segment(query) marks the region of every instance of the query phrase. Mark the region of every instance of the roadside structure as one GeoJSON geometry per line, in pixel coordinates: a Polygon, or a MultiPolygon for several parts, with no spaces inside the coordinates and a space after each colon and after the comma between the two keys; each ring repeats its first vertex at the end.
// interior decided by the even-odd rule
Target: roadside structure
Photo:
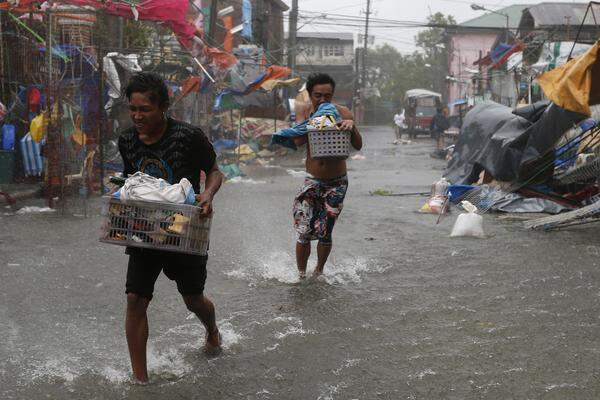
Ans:
{"type": "Polygon", "coordinates": [[[499,36],[504,37],[511,36],[507,30],[507,20],[502,14],[508,15],[508,26],[512,32],[518,28],[522,10],[528,6],[516,4],[499,9],[494,13],[488,13],[453,26],[446,29],[449,59],[447,80],[448,90],[448,103],[463,99],[477,97],[482,101],[487,90],[486,80],[482,76],[481,70],[474,63],[487,55],[499,36]]]}
{"type": "Polygon", "coordinates": [[[354,39],[352,33],[306,32],[296,32],[297,52],[296,71],[298,75],[305,78],[312,72],[327,72],[336,82],[336,88],[335,92],[336,100],[341,104],[351,108],[353,93],[355,76],[354,61],[354,39]]]}

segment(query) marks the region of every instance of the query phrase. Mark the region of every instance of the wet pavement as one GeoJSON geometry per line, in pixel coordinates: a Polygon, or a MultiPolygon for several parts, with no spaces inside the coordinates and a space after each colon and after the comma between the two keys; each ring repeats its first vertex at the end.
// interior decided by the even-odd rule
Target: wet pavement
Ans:
{"type": "Polygon", "coordinates": [[[291,202],[302,181],[300,164],[254,170],[249,178],[224,185],[216,200],[206,294],[215,301],[225,349],[221,357],[207,358],[200,350],[205,335],[201,323],[187,311],[173,283],[161,275],[149,310],[150,330],[149,353],[150,386],[134,386],[129,383],[129,364],[124,333],[124,285],[127,257],[122,248],[99,243],[99,200],[91,201],[89,218],[48,214],[14,215],[5,208],[0,217],[0,399],[60,398],[65,399],[453,399],[592,399],[600,396],[600,273],[598,267],[600,240],[597,227],[591,226],[551,233],[524,231],[517,222],[498,219],[497,215],[485,215],[486,239],[449,239],[456,211],[436,225],[436,216],[416,214],[425,197],[372,197],[369,192],[380,188],[398,192],[422,192],[441,175],[444,162],[429,157],[433,143],[425,138],[408,145],[394,145],[392,128],[364,128],[364,160],[349,160],[350,186],[344,210],[334,232],[334,250],[322,278],[298,283],[294,259],[291,202]]]}

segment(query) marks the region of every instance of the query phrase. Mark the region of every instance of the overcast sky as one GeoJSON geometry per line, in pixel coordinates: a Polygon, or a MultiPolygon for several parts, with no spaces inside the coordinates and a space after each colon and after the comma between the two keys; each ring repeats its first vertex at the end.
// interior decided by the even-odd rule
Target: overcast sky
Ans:
{"type": "MultiPolygon", "coordinates": [[[[429,14],[439,12],[452,15],[459,23],[481,15],[485,12],[472,10],[469,5],[474,2],[491,9],[497,9],[514,4],[533,4],[540,3],[540,0],[482,0],[478,1],[460,0],[371,0],[371,7],[375,18],[399,20],[420,21],[425,22],[429,14]]],[[[367,0],[298,0],[300,11],[314,11],[326,13],[332,13],[364,17],[362,11],[366,10],[367,0]]],[[[388,28],[371,30],[375,36],[376,44],[389,43],[403,52],[411,52],[415,50],[414,37],[418,31],[411,28],[388,28]]],[[[363,31],[365,27],[340,26],[330,27],[326,26],[326,19],[316,19],[303,26],[300,31],[346,32],[359,33],[363,31]]],[[[282,0],[287,4],[291,6],[291,0],[282,0]]],[[[298,26],[303,25],[306,21],[300,20],[298,26]]]]}

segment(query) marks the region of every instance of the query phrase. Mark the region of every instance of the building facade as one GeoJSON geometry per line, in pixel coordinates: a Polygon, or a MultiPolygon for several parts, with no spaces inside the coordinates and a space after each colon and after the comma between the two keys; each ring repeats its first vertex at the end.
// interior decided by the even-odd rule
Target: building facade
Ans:
{"type": "Polygon", "coordinates": [[[356,75],[354,65],[354,39],[352,33],[297,32],[296,74],[305,80],[310,73],[321,72],[331,75],[336,82],[335,98],[337,103],[351,107],[356,75]]]}
{"type": "Polygon", "coordinates": [[[507,19],[508,15],[508,26],[512,32],[518,28],[522,12],[527,6],[523,5],[513,5],[497,10],[497,13],[488,13],[476,18],[469,20],[447,29],[448,69],[447,84],[448,102],[464,99],[480,94],[485,88],[487,84],[483,78],[480,70],[474,64],[479,60],[487,55],[497,40],[500,33],[506,35],[507,19]]]}

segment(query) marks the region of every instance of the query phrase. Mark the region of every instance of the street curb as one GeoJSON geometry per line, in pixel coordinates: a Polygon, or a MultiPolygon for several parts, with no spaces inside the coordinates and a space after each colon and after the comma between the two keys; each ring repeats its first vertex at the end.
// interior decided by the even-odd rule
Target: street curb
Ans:
{"type": "Polygon", "coordinates": [[[0,204],[4,205],[5,204],[12,204],[16,203],[16,201],[28,199],[42,196],[42,189],[40,186],[39,188],[27,190],[19,191],[11,193],[1,192],[0,190],[0,204]]]}

